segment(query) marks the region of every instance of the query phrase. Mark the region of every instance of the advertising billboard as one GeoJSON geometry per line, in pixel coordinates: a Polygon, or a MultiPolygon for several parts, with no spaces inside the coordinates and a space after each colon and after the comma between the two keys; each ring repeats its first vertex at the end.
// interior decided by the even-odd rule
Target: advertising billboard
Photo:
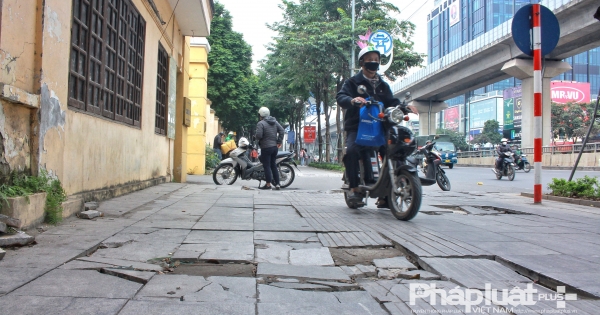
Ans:
{"type": "Polygon", "coordinates": [[[304,129],[304,143],[314,143],[316,139],[316,126],[305,126],[304,129]]]}
{"type": "Polygon", "coordinates": [[[553,102],[561,104],[572,103],[589,103],[591,100],[590,83],[584,82],[585,83],[575,82],[553,81],[551,83],[551,98],[553,102]]]}
{"type": "Polygon", "coordinates": [[[445,129],[450,130],[458,131],[459,128],[460,118],[459,106],[455,106],[444,110],[444,121],[445,129]]]}
{"type": "Polygon", "coordinates": [[[510,129],[517,128],[521,128],[522,114],[522,91],[521,86],[517,86],[517,87],[505,89],[503,92],[504,104],[506,105],[504,106],[505,130],[510,129]],[[512,117],[512,127],[507,127],[506,119],[509,113],[512,117]],[[512,112],[510,112],[510,109],[507,109],[507,102],[512,104],[512,112]]]}
{"type": "Polygon", "coordinates": [[[470,129],[474,129],[483,128],[486,121],[491,120],[497,120],[496,114],[497,108],[497,102],[496,98],[490,98],[482,100],[471,102],[470,107],[470,129]]]}
{"type": "Polygon", "coordinates": [[[451,27],[460,21],[460,0],[457,0],[450,4],[449,11],[449,21],[451,27]]]}

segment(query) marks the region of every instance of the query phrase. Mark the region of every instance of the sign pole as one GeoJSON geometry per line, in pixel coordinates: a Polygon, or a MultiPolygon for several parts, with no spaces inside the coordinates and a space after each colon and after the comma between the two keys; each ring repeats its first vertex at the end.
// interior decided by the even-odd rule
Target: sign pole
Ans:
{"type": "Polygon", "coordinates": [[[542,71],[541,32],[541,19],[540,4],[532,4],[533,35],[533,72],[534,111],[534,191],[534,203],[542,203],[542,138],[543,134],[542,129],[542,88],[543,80],[541,72],[542,71]]]}

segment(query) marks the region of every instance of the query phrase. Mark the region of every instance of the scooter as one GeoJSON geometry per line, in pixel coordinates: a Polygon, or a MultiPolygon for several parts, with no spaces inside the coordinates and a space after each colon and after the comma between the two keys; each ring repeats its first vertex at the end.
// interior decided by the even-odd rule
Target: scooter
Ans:
{"type": "Polygon", "coordinates": [[[449,180],[444,171],[440,166],[442,161],[441,156],[437,152],[433,151],[435,145],[435,141],[426,145],[419,149],[419,153],[424,154],[422,165],[422,170],[428,179],[435,179],[439,187],[444,191],[451,191],[451,185],[449,180]]]}
{"type": "Polygon", "coordinates": [[[501,167],[502,167],[500,171],[497,171],[495,168],[491,170],[496,174],[496,178],[499,180],[504,176],[505,176],[511,181],[513,181],[515,177],[514,158],[514,153],[510,152],[502,152],[500,156],[502,159],[501,167]]]}
{"type": "Polygon", "coordinates": [[[516,170],[522,170],[526,173],[530,172],[531,168],[531,166],[525,154],[521,154],[523,155],[517,156],[516,161],[515,163],[517,167],[516,170]]]}
{"type": "MultiPolygon", "coordinates": [[[[420,208],[422,200],[422,180],[418,176],[416,166],[417,160],[410,156],[416,149],[416,143],[414,135],[410,129],[400,125],[402,121],[408,121],[408,115],[403,110],[402,105],[388,108],[379,116],[386,132],[386,153],[380,166],[378,157],[373,159],[379,175],[374,183],[367,185],[365,179],[365,167],[371,167],[371,161],[366,165],[359,163],[360,169],[360,178],[359,193],[365,197],[358,202],[350,198],[351,191],[348,187],[348,176],[344,175],[344,197],[348,207],[354,209],[365,206],[369,198],[385,198],[392,213],[398,220],[408,221],[416,216],[420,208]]],[[[366,106],[384,106],[380,102],[374,101],[372,97],[368,94],[365,86],[359,85],[357,93],[368,96],[366,106]]],[[[367,148],[376,153],[377,148],[367,148]]],[[[431,181],[425,184],[432,184],[436,181],[431,181]]]]}
{"type": "MultiPolygon", "coordinates": [[[[220,185],[226,184],[231,185],[236,181],[238,177],[244,180],[258,180],[260,185],[261,181],[266,181],[264,170],[262,163],[250,161],[248,152],[254,148],[244,136],[238,142],[238,147],[229,153],[229,158],[222,160],[213,172],[213,180],[215,184],[220,185]]],[[[292,164],[298,169],[297,165],[293,159],[295,152],[281,151],[277,153],[276,162],[277,168],[279,172],[280,182],[280,187],[283,188],[289,187],[295,179],[295,172],[290,164],[292,164]]]]}

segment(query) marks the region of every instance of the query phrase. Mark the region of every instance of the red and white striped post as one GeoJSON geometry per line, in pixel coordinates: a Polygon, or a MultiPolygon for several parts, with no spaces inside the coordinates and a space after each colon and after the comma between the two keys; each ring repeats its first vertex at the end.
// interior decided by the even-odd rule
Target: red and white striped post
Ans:
{"type": "Polygon", "coordinates": [[[542,129],[542,72],[541,31],[541,15],[540,4],[533,4],[532,8],[533,12],[533,71],[534,113],[534,175],[535,179],[534,184],[534,203],[542,203],[542,186],[541,182],[542,176],[542,138],[543,134],[542,129]]]}

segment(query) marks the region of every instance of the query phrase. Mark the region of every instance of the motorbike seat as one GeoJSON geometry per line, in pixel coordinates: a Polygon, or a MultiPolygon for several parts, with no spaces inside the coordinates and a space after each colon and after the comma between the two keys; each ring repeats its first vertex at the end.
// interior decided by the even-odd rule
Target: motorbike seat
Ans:
{"type": "Polygon", "coordinates": [[[412,164],[413,164],[413,165],[418,163],[415,157],[411,156],[409,156],[408,158],[407,156],[407,161],[412,164]]]}
{"type": "Polygon", "coordinates": [[[286,156],[290,154],[292,152],[286,151],[278,151],[278,152],[276,157],[278,158],[286,156]]]}

